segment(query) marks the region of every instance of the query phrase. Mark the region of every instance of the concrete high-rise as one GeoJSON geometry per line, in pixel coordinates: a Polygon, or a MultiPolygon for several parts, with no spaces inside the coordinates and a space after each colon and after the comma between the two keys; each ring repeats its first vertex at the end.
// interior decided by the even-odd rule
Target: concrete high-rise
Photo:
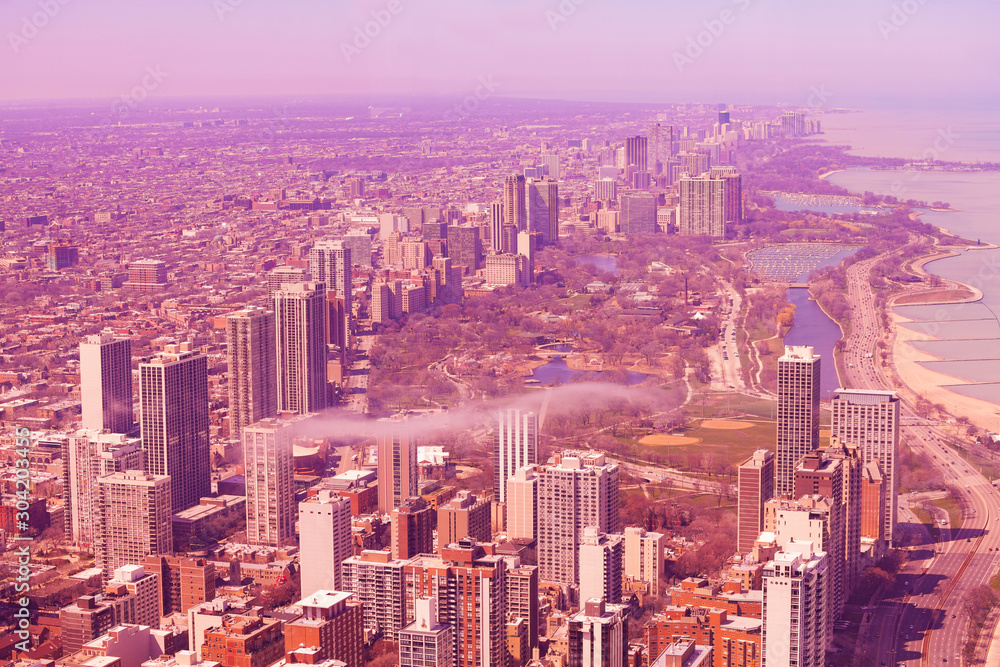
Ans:
{"type": "Polygon", "coordinates": [[[439,622],[436,597],[431,596],[418,598],[414,602],[414,620],[398,634],[399,654],[399,667],[429,667],[450,665],[454,664],[454,644],[453,629],[450,624],[439,622]]]}
{"type": "Polygon", "coordinates": [[[832,406],[831,437],[839,438],[842,442],[857,444],[864,464],[877,459],[882,473],[882,487],[886,496],[883,532],[887,541],[891,544],[895,534],[898,505],[898,490],[899,470],[898,465],[900,413],[900,400],[894,391],[837,389],[833,394],[832,406]]]}
{"type": "Polygon", "coordinates": [[[227,353],[229,380],[229,415],[230,437],[234,439],[241,438],[243,428],[262,419],[277,415],[276,340],[274,312],[258,307],[249,307],[227,315],[227,353]]]}
{"type": "Polygon", "coordinates": [[[281,266],[267,274],[267,296],[269,298],[285,284],[309,282],[312,278],[310,273],[306,269],[288,266],[281,266]]]}
{"type": "Polygon", "coordinates": [[[584,531],[582,542],[579,549],[579,600],[587,600],[593,598],[600,598],[609,603],[621,603],[622,589],[624,550],[624,537],[619,534],[604,534],[592,527],[586,527],[584,531]]]}
{"type": "Polygon", "coordinates": [[[131,340],[127,338],[116,338],[110,331],[90,336],[80,343],[81,428],[96,430],[108,430],[115,433],[126,433],[133,428],[133,406],[131,356],[131,340]]]}
{"type": "Polygon", "coordinates": [[[327,297],[330,304],[326,323],[328,343],[346,347],[353,328],[353,268],[351,248],[341,239],[319,241],[309,252],[309,269],[313,280],[325,284],[327,289],[327,297]]]}
{"type": "Polygon", "coordinates": [[[199,504],[200,498],[211,495],[209,431],[209,410],[207,357],[194,349],[190,342],[177,345],[168,345],[165,351],[148,362],[139,364],[140,388],[140,421],[142,444],[145,455],[145,470],[154,475],[170,476],[171,511],[175,513],[199,504]]]}
{"type": "Polygon", "coordinates": [[[103,570],[105,580],[110,578],[115,569],[126,565],[137,564],[148,555],[172,555],[171,492],[172,479],[164,475],[147,474],[141,471],[115,472],[97,480],[99,492],[98,520],[96,529],[95,564],[103,570]]]}
{"type": "Polygon", "coordinates": [[[830,446],[819,450],[831,458],[839,461],[842,471],[843,487],[842,498],[844,523],[843,527],[844,537],[844,561],[843,588],[846,601],[859,582],[861,571],[861,550],[863,494],[863,463],[859,449],[856,445],[842,443],[836,438],[831,438],[830,446]]]}
{"type": "Polygon", "coordinates": [[[627,236],[655,233],[657,213],[656,196],[650,193],[633,192],[620,196],[620,212],[619,225],[621,233],[627,236]]]}
{"type": "Polygon", "coordinates": [[[499,411],[494,433],[493,459],[494,463],[494,481],[493,492],[495,502],[507,502],[507,481],[519,468],[538,463],[538,418],[536,413],[515,409],[507,409],[499,411]]]}
{"type": "Polygon", "coordinates": [[[797,464],[804,456],[819,447],[820,357],[810,346],[786,346],[784,355],[778,359],[777,391],[778,395],[775,496],[793,497],[794,492],[794,475],[797,464]]]}
{"type": "Polygon", "coordinates": [[[439,551],[463,538],[469,537],[478,542],[489,542],[492,536],[490,526],[491,515],[489,498],[479,497],[467,491],[459,491],[457,495],[438,509],[437,516],[438,545],[439,551]]]}
{"type": "Polygon", "coordinates": [[[714,166],[709,169],[709,179],[723,180],[724,200],[724,219],[727,226],[741,222],[743,218],[742,179],[734,166],[714,166]]]}
{"type": "Polygon", "coordinates": [[[540,179],[528,179],[525,188],[525,196],[527,216],[526,227],[518,230],[540,233],[544,246],[558,241],[558,182],[549,178],[544,177],[540,179]]]}
{"type": "Polygon", "coordinates": [[[583,540],[585,527],[593,527],[604,533],[618,532],[620,523],[619,512],[618,465],[606,463],[603,453],[583,453],[567,451],[554,456],[549,463],[539,470],[537,518],[538,542],[537,548],[540,580],[575,587],[579,582],[579,547],[583,540]]]}
{"type": "Polygon", "coordinates": [[[329,490],[320,490],[317,495],[309,497],[298,504],[299,541],[302,595],[307,596],[318,590],[345,590],[342,577],[342,562],[352,555],[351,499],[341,497],[329,490]]]}
{"type": "Polygon", "coordinates": [[[341,565],[344,590],[353,592],[355,598],[363,603],[365,629],[371,633],[381,632],[387,640],[394,641],[398,632],[405,624],[406,619],[404,597],[403,568],[407,561],[391,558],[390,552],[365,550],[360,555],[345,559],[341,565]]]}
{"type": "Polygon", "coordinates": [[[66,540],[81,545],[92,545],[96,539],[96,524],[99,514],[99,490],[97,484],[98,478],[117,472],[144,469],[144,455],[139,438],[130,438],[120,433],[110,433],[88,430],[82,430],[64,439],[62,451],[63,471],[62,479],[63,517],[66,540]]]}
{"type": "Polygon", "coordinates": [[[277,396],[279,412],[289,412],[301,414],[322,412],[327,406],[327,360],[326,333],[327,311],[325,284],[316,282],[286,284],[271,295],[271,306],[275,314],[276,332],[276,346],[277,396]]]}
{"type": "Polygon", "coordinates": [[[663,533],[649,532],[640,527],[629,526],[624,528],[624,561],[623,572],[625,576],[631,579],[648,583],[653,594],[658,594],[659,592],[664,563],[663,559],[667,536],[663,533]]]}
{"type": "MultiPolygon", "coordinates": [[[[845,487],[844,476],[853,472],[847,467],[852,463],[850,459],[831,458],[824,449],[807,455],[798,464],[795,474],[795,498],[806,496],[829,498],[828,534],[820,548],[828,554],[830,578],[828,601],[831,619],[839,618],[850,592],[846,578],[849,556],[854,569],[858,554],[846,554],[847,532],[847,505],[844,498],[845,487]]],[[[782,540],[778,537],[778,545],[783,546],[782,540]]]]}
{"type": "Polygon", "coordinates": [[[490,204],[490,224],[489,229],[492,252],[497,253],[507,253],[511,251],[504,242],[504,228],[506,225],[503,203],[498,201],[490,204]]]}
{"type": "Polygon", "coordinates": [[[506,177],[503,185],[502,202],[505,226],[514,226],[519,231],[527,230],[527,220],[526,197],[525,179],[523,175],[515,175],[506,177]]]}
{"type": "Polygon", "coordinates": [[[406,427],[405,420],[398,417],[379,420],[379,431],[377,445],[378,461],[377,465],[378,483],[379,512],[385,515],[400,506],[405,499],[418,495],[417,452],[416,440],[406,427]]]}
{"type": "Polygon", "coordinates": [[[775,467],[774,462],[774,454],[770,450],[762,449],[756,451],[738,467],[737,553],[748,554],[753,550],[753,545],[763,528],[764,520],[764,504],[774,496],[775,467]]]}
{"type": "Polygon", "coordinates": [[[521,565],[517,563],[510,563],[509,558],[506,576],[507,582],[507,613],[509,619],[522,618],[528,623],[528,642],[530,650],[538,646],[539,610],[538,585],[538,566],[521,565]]]}
{"type": "Polygon", "coordinates": [[[727,229],[726,218],[726,180],[720,179],[698,177],[682,177],[679,182],[680,205],[679,210],[678,233],[682,235],[699,236],[707,236],[717,239],[725,238],[727,229]]]}
{"type": "Polygon", "coordinates": [[[628,639],[629,606],[621,604],[607,604],[603,599],[589,599],[582,602],[582,609],[570,618],[568,624],[568,667],[625,667],[628,663],[629,644],[628,639]]]}
{"type": "Polygon", "coordinates": [[[792,541],[765,565],[763,575],[763,643],[764,663],[768,667],[824,667],[825,656],[832,630],[827,624],[827,557],[822,551],[815,551],[812,542],[792,541]]]}
{"type": "Polygon", "coordinates": [[[640,135],[633,137],[628,137],[625,142],[625,159],[627,167],[633,167],[637,170],[643,171],[648,169],[648,138],[640,135]]]}
{"type": "Polygon", "coordinates": [[[538,481],[537,466],[532,466],[519,467],[506,482],[506,509],[507,519],[506,523],[507,535],[509,539],[524,539],[535,540],[537,536],[538,496],[538,481]]]}
{"type": "Polygon", "coordinates": [[[246,427],[243,432],[244,472],[246,484],[247,543],[271,546],[282,546],[295,539],[295,517],[293,443],[298,423],[292,420],[267,418],[246,427]]]}

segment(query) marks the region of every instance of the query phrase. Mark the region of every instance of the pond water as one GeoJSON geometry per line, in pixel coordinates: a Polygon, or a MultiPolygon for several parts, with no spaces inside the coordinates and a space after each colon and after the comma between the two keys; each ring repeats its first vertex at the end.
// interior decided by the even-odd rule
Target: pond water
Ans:
{"type": "Polygon", "coordinates": [[[809,299],[808,288],[789,288],[788,299],[796,308],[794,323],[784,339],[785,345],[804,345],[813,347],[815,352],[821,356],[820,371],[821,399],[827,400],[831,397],[831,393],[840,386],[834,359],[834,348],[841,335],[840,327],[825,314],[816,302],[809,299]]]}
{"type": "Polygon", "coordinates": [[[599,270],[610,273],[614,275],[618,275],[617,257],[613,255],[583,255],[576,258],[577,265],[583,265],[589,263],[594,264],[599,270]]]}
{"type": "MultiPolygon", "coordinates": [[[[546,364],[535,369],[531,377],[546,385],[560,383],[566,383],[583,380],[600,381],[609,381],[616,371],[578,370],[571,369],[564,358],[558,357],[546,364]]],[[[635,385],[644,381],[649,375],[632,371],[626,371],[626,385],[635,385]]]]}

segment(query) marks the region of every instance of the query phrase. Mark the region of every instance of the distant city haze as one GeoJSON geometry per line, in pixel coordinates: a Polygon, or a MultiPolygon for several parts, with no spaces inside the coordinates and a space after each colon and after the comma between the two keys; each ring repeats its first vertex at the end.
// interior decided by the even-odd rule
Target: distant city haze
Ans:
{"type": "Polygon", "coordinates": [[[1000,82],[994,27],[1000,18],[1000,4],[983,0],[959,2],[941,0],[806,2],[791,0],[714,0],[710,2],[655,2],[651,0],[433,0],[352,0],[343,2],[252,0],[176,0],[160,3],[117,0],[9,0],[0,5],[0,99],[118,98],[142,86],[141,97],[264,95],[446,95],[461,100],[471,95],[644,102],[719,102],[827,107],[885,107],[990,105],[1000,82]]]}

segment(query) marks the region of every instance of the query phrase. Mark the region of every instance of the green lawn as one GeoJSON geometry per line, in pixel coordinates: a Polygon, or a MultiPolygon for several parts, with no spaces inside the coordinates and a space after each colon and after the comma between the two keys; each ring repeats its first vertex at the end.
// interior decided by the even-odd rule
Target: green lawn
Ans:
{"type": "Polygon", "coordinates": [[[948,513],[950,525],[954,528],[962,526],[963,518],[963,512],[961,507],[955,499],[950,497],[941,498],[932,500],[929,503],[944,510],[948,513]]]}

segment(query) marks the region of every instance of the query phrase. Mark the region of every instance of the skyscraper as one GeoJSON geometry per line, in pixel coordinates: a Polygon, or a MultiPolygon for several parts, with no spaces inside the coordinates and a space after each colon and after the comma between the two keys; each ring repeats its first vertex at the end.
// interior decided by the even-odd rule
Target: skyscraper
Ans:
{"type": "Polygon", "coordinates": [[[506,493],[505,497],[507,520],[506,525],[508,539],[526,539],[535,540],[537,536],[538,494],[538,483],[537,466],[531,465],[517,469],[507,481],[505,487],[506,493]]]}
{"type": "Polygon", "coordinates": [[[540,580],[575,587],[579,582],[579,549],[586,527],[595,527],[601,532],[617,532],[619,528],[619,512],[618,465],[606,463],[603,453],[564,452],[555,456],[539,471],[537,524],[538,528],[538,559],[540,580]]]}
{"type": "Polygon", "coordinates": [[[437,610],[437,599],[432,596],[419,598],[414,601],[414,621],[399,632],[399,667],[426,667],[452,665],[454,660],[454,644],[453,629],[450,625],[439,621],[437,610]]]}
{"type": "Polygon", "coordinates": [[[527,213],[526,218],[528,224],[524,227],[518,231],[541,232],[543,244],[548,245],[555,242],[558,238],[558,182],[544,176],[541,180],[528,179],[526,184],[525,197],[527,213]]]}
{"type": "Polygon", "coordinates": [[[507,480],[521,467],[537,463],[538,451],[538,419],[536,413],[515,409],[508,409],[499,411],[494,433],[494,501],[499,502],[507,502],[507,480]]]}
{"type": "Polygon", "coordinates": [[[655,174],[661,173],[663,165],[667,164],[673,154],[673,126],[656,123],[647,127],[648,148],[651,171],[655,174]]]}
{"type": "Polygon", "coordinates": [[[721,178],[717,179],[698,177],[682,177],[679,182],[680,206],[679,210],[678,233],[682,235],[707,236],[718,239],[725,238],[727,229],[726,220],[726,188],[727,180],[721,178]]]}
{"type": "Polygon", "coordinates": [[[301,414],[322,412],[327,406],[326,311],[326,292],[324,283],[311,282],[285,284],[270,297],[276,325],[277,395],[279,412],[291,412],[301,414]]]}
{"type": "Polygon", "coordinates": [[[776,460],[775,495],[791,497],[794,492],[794,475],[796,466],[803,456],[819,447],[820,356],[810,346],[786,346],[784,355],[778,359],[777,451],[776,460]]]}
{"type": "Polygon", "coordinates": [[[307,596],[318,590],[345,590],[342,577],[342,562],[352,555],[351,500],[340,497],[329,490],[320,490],[317,495],[308,498],[298,504],[301,581],[302,595],[307,596]]]}
{"type": "Polygon", "coordinates": [[[627,236],[654,233],[656,229],[657,208],[655,194],[634,192],[627,194],[623,194],[620,198],[620,216],[619,225],[621,233],[627,236]]]}
{"type": "Polygon", "coordinates": [[[738,478],[737,553],[747,554],[752,551],[754,543],[763,529],[764,517],[764,503],[773,497],[775,476],[774,455],[770,450],[760,449],[740,465],[738,471],[738,478]]]}
{"type": "Polygon", "coordinates": [[[506,178],[504,183],[502,201],[505,224],[515,226],[519,232],[527,229],[527,221],[525,179],[523,175],[513,175],[506,178]]]}
{"type": "Polygon", "coordinates": [[[456,543],[463,538],[469,537],[479,542],[489,542],[492,537],[490,523],[491,515],[490,511],[491,507],[490,501],[485,497],[479,497],[463,489],[453,498],[438,509],[437,524],[439,551],[451,544],[456,543]]]}
{"type": "Polygon", "coordinates": [[[290,420],[267,418],[246,427],[243,431],[243,444],[246,487],[247,540],[251,544],[282,546],[294,538],[295,518],[293,444],[297,423],[290,420]]]}
{"type": "Polygon", "coordinates": [[[648,141],[647,137],[639,135],[634,137],[628,137],[625,142],[625,155],[626,165],[641,171],[648,169],[648,141]]]}
{"type": "Polygon", "coordinates": [[[900,400],[894,391],[837,389],[833,394],[832,406],[831,437],[839,438],[841,442],[856,444],[859,448],[862,459],[865,464],[878,459],[882,477],[882,487],[886,496],[885,502],[884,529],[885,539],[891,543],[895,534],[898,505],[898,465],[900,400]]]}
{"type": "Polygon", "coordinates": [[[95,547],[95,564],[102,569],[105,580],[110,578],[115,569],[127,565],[140,563],[146,555],[170,555],[172,551],[171,510],[171,478],[164,475],[149,474],[139,471],[115,472],[98,480],[99,498],[97,536],[95,547]]]}
{"type": "Polygon", "coordinates": [[[622,604],[607,604],[603,599],[590,599],[583,601],[581,610],[569,618],[568,639],[568,667],[622,667],[628,664],[628,628],[629,606],[622,604]]]}
{"type": "Polygon", "coordinates": [[[403,418],[379,419],[379,431],[377,448],[378,456],[377,472],[378,482],[379,512],[386,515],[399,506],[408,498],[418,495],[418,487],[416,438],[407,431],[403,418]]]}
{"type": "Polygon", "coordinates": [[[249,307],[227,315],[227,350],[229,381],[229,406],[230,438],[240,439],[243,428],[262,419],[275,416],[277,412],[276,343],[274,312],[258,307],[249,307]]]}
{"type": "Polygon", "coordinates": [[[629,526],[624,528],[624,559],[623,572],[625,576],[637,581],[642,581],[650,584],[650,590],[655,594],[659,593],[661,576],[663,572],[664,552],[667,537],[664,533],[649,532],[638,526],[629,526]]]}
{"type": "Polygon", "coordinates": [[[347,558],[341,565],[344,590],[352,591],[357,599],[363,603],[365,629],[371,633],[382,632],[384,637],[391,641],[395,640],[397,632],[405,625],[405,603],[403,577],[403,569],[406,561],[391,558],[390,552],[365,550],[358,556],[347,558]]]}
{"type": "Polygon", "coordinates": [[[168,345],[165,351],[146,363],[140,363],[140,421],[142,444],[145,455],[145,470],[154,475],[166,475],[170,477],[171,511],[178,512],[198,504],[202,497],[211,495],[207,358],[193,348],[191,342],[178,345],[168,345]]]}
{"type": "Polygon", "coordinates": [[[551,179],[556,180],[560,180],[560,168],[558,155],[550,154],[542,155],[540,163],[548,168],[548,174],[551,179]]]}
{"type": "Polygon", "coordinates": [[[133,429],[133,411],[131,353],[131,340],[127,338],[116,338],[109,331],[97,335],[89,336],[80,343],[80,367],[82,428],[100,431],[104,429],[117,433],[125,433],[133,429]]]}
{"type": "Polygon", "coordinates": [[[792,541],[765,565],[763,575],[763,642],[764,664],[768,666],[822,667],[825,663],[825,653],[832,630],[827,624],[827,556],[815,550],[811,542],[792,541]]]}
{"type": "Polygon", "coordinates": [[[492,251],[495,253],[503,253],[510,252],[510,249],[505,246],[503,229],[506,224],[502,202],[493,202],[490,206],[490,236],[492,251]]]}
{"type": "Polygon", "coordinates": [[[345,347],[348,342],[353,326],[353,269],[351,248],[342,240],[320,240],[309,252],[309,268],[312,279],[326,285],[328,299],[333,305],[328,314],[327,323],[327,342],[345,347]]]}
{"type": "MultiPolygon", "coordinates": [[[[448,255],[455,266],[465,266],[464,273],[473,273],[482,267],[482,246],[479,227],[467,224],[449,227],[448,255]]],[[[505,208],[505,217],[508,216],[505,208]]]]}
{"type": "Polygon", "coordinates": [[[709,169],[709,179],[723,180],[724,210],[724,219],[727,226],[733,224],[742,222],[743,216],[742,183],[741,175],[736,172],[736,168],[732,166],[714,166],[709,169]]]}
{"type": "Polygon", "coordinates": [[[600,598],[607,602],[616,604],[621,602],[624,552],[624,540],[621,534],[605,534],[592,527],[586,527],[584,531],[582,542],[579,548],[579,562],[580,582],[579,591],[580,599],[600,598]]]}
{"type": "MultiPolygon", "coordinates": [[[[848,555],[846,551],[847,524],[844,475],[852,473],[847,467],[851,460],[831,458],[824,449],[806,455],[797,466],[795,474],[795,497],[810,496],[814,498],[819,496],[830,500],[828,524],[829,533],[821,548],[827,553],[829,561],[830,581],[828,599],[828,608],[830,612],[830,622],[839,617],[850,592],[846,578],[848,555]]],[[[857,561],[857,556],[851,555],[852,564],[857,561]]]]}
{"type": "Polygon", "coordinates": [[[390,520],[390,541],[393,559],[404,560],[426,553],[433,553],[434,531],[436,516],[435,511],[423,497],[415,496],[403,500],[398,507],[392,510],[390,520]]]}

